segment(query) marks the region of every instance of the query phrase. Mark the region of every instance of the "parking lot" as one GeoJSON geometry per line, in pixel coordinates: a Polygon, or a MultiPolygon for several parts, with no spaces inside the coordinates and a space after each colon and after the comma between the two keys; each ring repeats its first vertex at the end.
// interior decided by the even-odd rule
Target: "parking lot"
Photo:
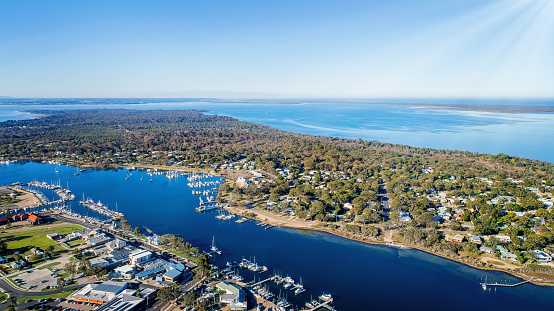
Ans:
{"type": "Polygon", "coordinates": [[[26,301],[18,305],[20,310],[44,310],[67,311],[73,311],[77,310],[84,311],[91,311],[99,306],[95,304],[90,304],[71,302],[67,301],[61,298],[59,299],[46,299],[26,301]]]}
{"type": "Polygon", "coordinates": [[[15,282],[21,287],[26,289],[30,289],[34,291],[39,291],[49,286],[50,288],[57,285],[57,274],[48,269],[42,269],[38,270],[30,270],[24,273],[18,275],[12,280],[15,282]]]}

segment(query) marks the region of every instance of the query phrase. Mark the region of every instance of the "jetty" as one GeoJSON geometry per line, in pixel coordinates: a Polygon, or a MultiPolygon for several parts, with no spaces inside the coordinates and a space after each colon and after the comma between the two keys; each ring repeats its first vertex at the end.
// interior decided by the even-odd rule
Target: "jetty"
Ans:
{"type": "Polygon", "coordinates": [[[243,217],[241,219],[234,221],[237,223],[241,224],[250,220],[251,220],[251,219],[243,217]]]}
{"type": "Polygon", "coordinates": [[[264,283],[269,281],[273,281],[274,280],[276,276],[272,276],[268,278],[258,282],[254,283],[253,282],[255,281],[252,281],[248,283],[247,284],[247,285],[252,287],[263,284],[264,283]]]}
{"type": "Polygon", "coordinates": [[[309,309],[304,309],[301,311],[313,311],[317,310],[321,308],[324,308],[330,310],[335,310],[330,304],[333,302],[331,301],[326,301],[324,302],[319,304],[309,309]]]}
{"type": "Polygon", "coordinates": [[[524,284],[529,283],[534,279],[532,277],[531,279],[523,281],[518,283],[513,284],[497,283],[499,282],[493,283],[480,283],[483,289],[486,290],[488,286],[489,287],[516,287],[524,284]]]}

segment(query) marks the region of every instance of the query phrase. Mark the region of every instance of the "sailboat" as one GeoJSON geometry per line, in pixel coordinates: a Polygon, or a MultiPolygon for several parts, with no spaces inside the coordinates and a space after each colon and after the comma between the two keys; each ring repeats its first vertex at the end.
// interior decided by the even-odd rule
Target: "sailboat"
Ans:
{"type": "Polygon", "coordinates": [[[218,252],[219,251],[215,244],[215,237],[213,237],[212,244],[211,249],[210,247],[211,251],[216,252],[218,252]]]}

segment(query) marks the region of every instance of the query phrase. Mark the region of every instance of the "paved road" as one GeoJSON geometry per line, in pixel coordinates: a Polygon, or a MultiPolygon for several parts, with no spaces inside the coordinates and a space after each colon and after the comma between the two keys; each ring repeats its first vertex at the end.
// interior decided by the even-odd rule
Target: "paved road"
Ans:
{"type": "Polygon", "coordinates": [[[101,228],[97,225],[92,223],[86,223],[76,219],[62,215],[56,215],[55,217],[65,222],[82,225],[91,229],[100,229],[108,233],[114,237],[124,240],[129,244],[138,247],[149,250],[161,257],[167,260],[171,259],[175,261],[179,261],[183,263],[188,267],[192,269],[196,267],[194,263],[186,261],[185,259],[153,245],[146,243],[142,240],[135,237],[131,235],[127,235],[120,232],[107,229],[101,228]]]}
{"type": "Polygon", "coordinates": [[[386,183],[383,182],[379,184],[379,191],[378,193],[381,200],[381,203],[383,207],[384,217],[384,221],[389,221],[390,217],[390,203],[386,186],[386,183]]]}

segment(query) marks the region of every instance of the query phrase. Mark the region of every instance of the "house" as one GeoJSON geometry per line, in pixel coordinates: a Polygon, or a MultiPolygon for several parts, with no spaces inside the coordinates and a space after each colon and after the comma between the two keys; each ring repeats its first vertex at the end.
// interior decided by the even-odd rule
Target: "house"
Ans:
{"type": "Polygon", "coordinates": [[[159,236],[157,235],[153,235],[155,236],[147,236],[147,240],[149,244],[156,245],[157,247],[160,243],[159,236]]]}
{"type": "Polygon", "coordinates": [[[226,304],[230,304],[230,310],[247,310],[247,302],[245,292],[242,288],[236,285],[224,282],[220,282],[215,286],[219,289],[225,292],[224,294],[220,295],[220,302],[226,304]]]}
{"type": "Polygon", "coordinates": [[[4,217],[0,218],[0,225],[4,225],[7,224],[8,220],[8,219],[7,217],[4,217]]]}
{"type": "Polygon", "coordinates": [[[0,256],[0,263],[7,263],[9,261],[8,258],[4,257],[5,256],[0,256]]]}
{"type": "Polygon", "coordinates": [[[505,259],[516,262],[518,261],[517,258],[518,257],[514,254],[509,252],[505,252],[501,253],[501,259],[505,259]]]}
{"type": "Polygon", "coordinates": [[[346,209],[351,210],[353,208],[353,204],[348,202],[346,203],[344,203],[343,207],[346,209]]]}
{"type": "Polygon", "coordinates": [[[140,249],[130,254],[129,257],[131,264],[136,265],[141,265],[147,262],[152,258],[152,253],[149,251],[140,249]]]}
{"type": "Polygon", "coordinates": [[[411,221],[411,217],[410,217],[409,213],[403,211],[399,211],[399,221],[403,222],[407,222],[411,221]]]}
{"type": "Polygon", "coordinates": [[[474,229],[475,226],[474,225],[472,222],[464,222],[463,224],[462,222],[462,227],[465,228],[470,229],[474,229]]]}
{"type": "Polygon", "coordinates": [[[24,261],[20,261],[18,262],[12,262],[11,267],[14,269],[18,269],[22,267],[26,266],[26,262],[24,261]]]}
{"type": "Polygon", "coordinates": [[[532,232],[536,234],[542,235],[543,234],[539,226],[533,226],[531,229],[532,232]]]}
{"type": "Polygon", "coordinates": [[[237,186],[242,189],[247,188],[250,182],[250,181],[246,179],[243,177],[238,177],[236,181],[237,186]]]}
{"type": "Polygon", "coordinates": [[[464,241],[465,237],[463,235],[457,234],[452,237],[450,237],[450,242],[458,243],[462,243],[464,241]]]}
{"type": "Polygon", "coordinates": [[[491,248],[484,246],[482,246],[478,249],[481,251],[485,253],[491,254],[494,253],[494,250],[491,248]]]}
{"type": "Polygon", "coordinates": [[[480,236],[474,235],[469,235],[469,241],[477,244],[481,244],[482,242],[482,238],[480,236]]]}
{"type": "Polygon", "coordinates": [[[542,264],[547,264],[551,262],[552,262],[552,256],[542,251],[538,250],[533,250],[535,251],[532,251],[537,262],[537,263],[542,264]]]}
{"type": "Polygon", "coordinates": [[[506,244],[511,242],[511,238],[510,236],[502,235],[496,235],[495,237],[502,243],[506,244]]]}

